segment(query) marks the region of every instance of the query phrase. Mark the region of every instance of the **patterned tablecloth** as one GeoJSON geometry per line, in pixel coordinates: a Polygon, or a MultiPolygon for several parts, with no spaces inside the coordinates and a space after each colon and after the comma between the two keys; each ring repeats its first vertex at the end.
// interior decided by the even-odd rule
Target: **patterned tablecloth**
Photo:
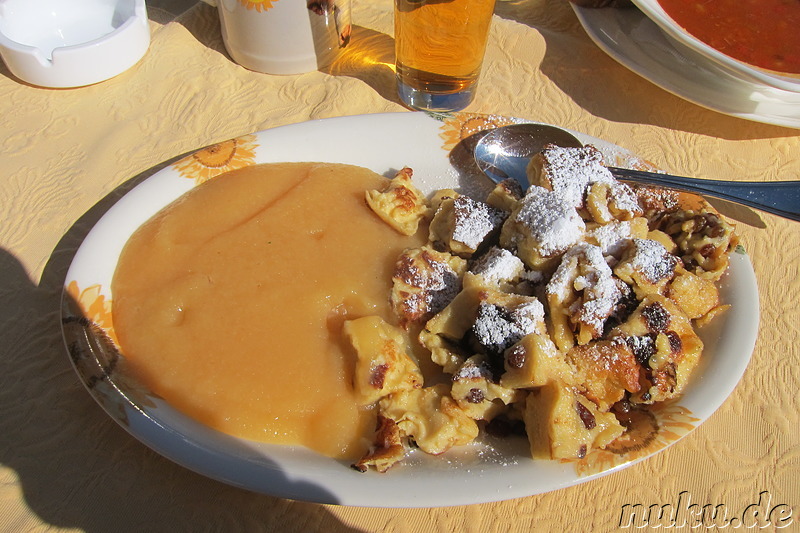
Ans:
{"type": "MultiPolygon", "coordinates": [[[[394,91],[391,0],[355,0],[353,42],[346,56],[329,71],[282,77],[251,73],[232,62],[224,51],[215,9],[202,3],[183,11],[180,2],[154,2],[150,7],[152,43],[142,62],[112,80],[79,89],[51,90],[21,84],[0,64],[0,413],[0,528],[5,531],[83,530],[88,531],[448,531],[617,530],[624,504],[663,505],[687,502],[725,506],[730,516],[749,516],[764,520],[800,513],[800,348],[798,258],[800,225],[773,216],[745,211],[735,213],[738,231],[753,263],[760,286],[761,330],[750,366],[731,397],[706,423],[668,450],[630,468],[588,483],[537,496],[463,507],[400,510],[338,507],[281,500],[237,489],[187,471],[146,448],[108,418],[85,391],[66,358],[58,323],[61,287],[74,250],[111,200],[106,197],[121,184],[189,151],[253,131],[320,118],[382,112],[405,112],[394,91]]],[[[466,111],[522,117],[561,125],[612,141],[677,174],[765,180],[800,177],[800,137],[798,131],[729,117],[681,100],[622,67],[592,44],[565,0],[498,0],[483,76],[476,100],[466,111]]],[[[796,528],[800,516],[782,522],[796,528]]]]}

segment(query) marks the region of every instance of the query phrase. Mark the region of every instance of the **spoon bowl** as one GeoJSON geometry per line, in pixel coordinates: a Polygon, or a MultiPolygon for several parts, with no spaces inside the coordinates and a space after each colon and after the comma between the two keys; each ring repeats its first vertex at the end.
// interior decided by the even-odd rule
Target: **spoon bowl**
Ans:
{"type": "MultiPolygon", "coordinates": [[[[700,179],[608,166],[609,171],[617,180],[666,188],[713,197],[754,208],[800,222],[800,181],[759,182],[700,179]]],[[[473,154],[477,165],[488,178],[497,183],[510,178],[516,180],[525,192],[530,185],[527,175],[527,167],[530,159],[549,144],[565,147],[582,147],[583,143],[566,130],[550,125],[534,123],[522,123],[497,128],[487,133],[476,143],[473,154]]]]}
{"type": "Polygon", "coordinates": [[[474,157],[479,168],[493,181],[498,183],[506,179],[511,178],[519,182],[524,192],[529,186],[526,169],[531,158],[544,149],[546,145],[553,144],[564,147],[582,148],[583,143],[566,130],[551,125],[534,123],[516,124],[497,128],[490,131],[479,140],[474,149],[474,157]]]}

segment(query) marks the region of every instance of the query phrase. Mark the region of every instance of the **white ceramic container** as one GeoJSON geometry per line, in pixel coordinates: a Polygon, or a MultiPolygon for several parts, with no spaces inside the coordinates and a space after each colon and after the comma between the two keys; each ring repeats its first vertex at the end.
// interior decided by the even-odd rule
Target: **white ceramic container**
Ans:
{"type": "Polygon", "coordinates": [[[150,35],[145,0],[0,0],[0,55],[13,75],[30,84],[47,87],[61,88],[85,86],[105,80],[122,73],[140,60],[149,47],[150,35]]]}
{"type": "Polygon", "coordinates": [[[232,59],[245,68],[262,73],[286,75],[305,73],[329,66],[349,42],[351,29],[350,18],[350,0],[217,0],[209,3],[216,3],[218,7],[224,44],[232,59]]]}

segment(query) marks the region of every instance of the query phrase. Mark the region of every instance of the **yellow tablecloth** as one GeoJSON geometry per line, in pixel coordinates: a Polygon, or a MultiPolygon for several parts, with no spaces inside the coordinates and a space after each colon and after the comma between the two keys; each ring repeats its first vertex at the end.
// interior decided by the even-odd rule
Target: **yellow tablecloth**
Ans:
{"type": "MultiPolygon", "coordinates": [[[[732,396],[706,423],[668,450],[637,465],[595,481],[541,495],[497,503],[448,508],[395,510],[338,507],[286,501],[233,488],[190,472],[147,449],[106,416],[86,392],[71,367],[61,341],[59,319],[60,288],[75,249],[99,214],[93,206],[126,180],[193,149],[261,129],[325,117],[404,110],[394,93],[392,0],[355,0],[353,41],[349,54],[329,72],[279,77],[250,72],[231,62],[223,48],[215,9],[200,3],[175,18],[174,1],[151,6],[152,45],[142,62],[112,80],[79,89],[51,90],[24,85],[0,65],[0,460],[0,528],[5,531],[77,530],[94,531],[487,531],[616,531],[624,504],[675,504],[682,491],[698,504],[724,504],[736,513],[769,496],[770,508],[783,503],[800,514],[800,320],[798,258],[800,225],[768,215],[744,215],[737,228],[757,272],[762,323],[752,362],[732,396]]],[[[800,177],[800,131],[750,122],[708,111],[674,96],[621,67],[590,42],[565,0],[498,0],[479,96],[467,111],[523,117],[561,125],[612,141],[677,174],[723,178],[784,179],[800,177]]],[[[798,515],[787,530],[798,528],[798,515]]]]}

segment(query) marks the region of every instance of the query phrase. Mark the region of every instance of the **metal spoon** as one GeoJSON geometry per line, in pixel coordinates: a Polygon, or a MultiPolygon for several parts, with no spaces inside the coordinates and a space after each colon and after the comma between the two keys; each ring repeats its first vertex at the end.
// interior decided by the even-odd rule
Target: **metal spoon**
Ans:
{"type": "MultiPolygon", "coordinates": [[[[698,179],[658,173],[612,167],[608,167],[614,177],[619,180],[657,186],[719,198],[800,222],[800,181],[759,182],[698,179]]],[[[479,167],[492,181],[499,182],[510,177],[519,182],[525,191],[529,186],[526,171],[528,162],[549,143],[564,147],[580,147],[584,145],[575,136],[560,128],[542,124],[516,124],[491,130],[478,141],[474,149],[474,157],[479,167]]]]}

